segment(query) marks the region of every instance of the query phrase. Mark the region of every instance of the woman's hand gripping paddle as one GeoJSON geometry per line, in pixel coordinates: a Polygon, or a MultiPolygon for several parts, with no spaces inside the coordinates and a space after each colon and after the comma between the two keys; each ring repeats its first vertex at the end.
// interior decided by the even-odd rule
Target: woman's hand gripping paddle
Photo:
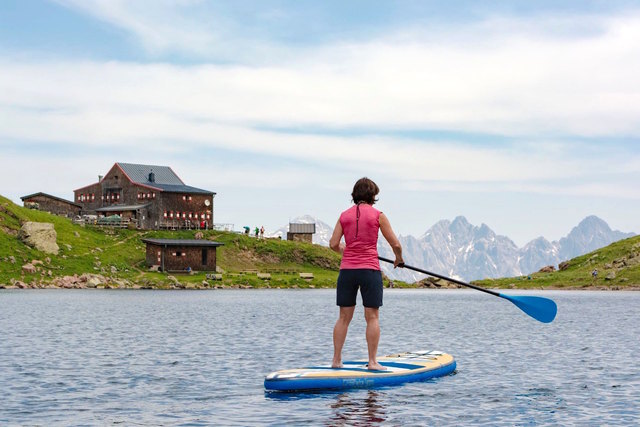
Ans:
{"type": "MultiPolygon", "coordinates": [[[[557,312],[557,305],[553,300],[546,298],[534,296],[510,296],[480,287],[455,279],[404,264],[399,265],[399,267],[405,268],[455,283],[467,287],[487,293],[507,300],[514,304],[528,315],[541,322],[546,323],[552,322],[556,316],[557,312]]],[[[382,257],[377,257],[382,261],[393,264],[395,261],[382,257]]]]}

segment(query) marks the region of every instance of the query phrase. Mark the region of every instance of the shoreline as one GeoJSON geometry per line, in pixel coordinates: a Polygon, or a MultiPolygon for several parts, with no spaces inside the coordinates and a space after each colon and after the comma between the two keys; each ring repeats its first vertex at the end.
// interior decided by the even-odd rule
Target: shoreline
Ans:
{"type": "MultiPolygon", "coordinates": [[[[139,285],[126,286],[110,285],[86,286],[79,285],[73,286],[59,286],[48,284],[28,284],[21,282],[17,285],[0,285],[0,291],[5,290],[108,290],[119,291],[142,290],[157,290],[161,291],[176,290],[192,291],[196,290],[211,291],[238,290],[303,290],[336,289],[335,287],[319,286],[310,285],[306,287],[294,286],[275,286],[227,285],[222,285],[206,286],[190,284],[179,286],[161,286],[139,285]]],[[[566,291],[579,292],[583,291],[616,292],[623,291],[636,292],[640,291],[640,285],[632,285],[630,286],[614,286],[608,287],[602,286],[568,287],[526,288],[485,288],[490,290],[499,291],[566,291]]],[[[452,291],[462,290],[463,291],[469,291],[469,289],[463,287],[457,288],[450,287],[446,288],[438,288],[415,286],[405,286],[403,287],[385,287],[385,291],[408,290],[439,291],[443,290],[452,291]]]]}

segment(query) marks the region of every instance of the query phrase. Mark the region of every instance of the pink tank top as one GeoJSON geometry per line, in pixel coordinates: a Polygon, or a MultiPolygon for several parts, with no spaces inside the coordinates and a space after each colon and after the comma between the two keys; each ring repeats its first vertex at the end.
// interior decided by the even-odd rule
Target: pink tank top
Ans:
{"type": "Polygon", "coordinates": [[[381,212],[367,204],[360,204],[351,207],[342,213],[339,220],[342,228],[346,244],[341,263],[340,269],[365,269],[380,270],[380,266],[378,258],[377,243],[380,225],[379,224],[379,219],[381,212]]]}

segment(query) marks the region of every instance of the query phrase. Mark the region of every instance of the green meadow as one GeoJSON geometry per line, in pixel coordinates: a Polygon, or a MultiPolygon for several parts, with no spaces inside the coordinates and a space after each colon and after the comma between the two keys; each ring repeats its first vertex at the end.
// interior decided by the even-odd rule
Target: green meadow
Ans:
{"type": "MultiPolygon", "coordinates": [[[[0,286],[19,281],[29,284],[47,284],[60,277],[85,274],[98,274],[129,287],[134,285],[156,288],[170,288],[177,282],[188,287],[203,287],[203,281],[207,282],[206,287],[236,287],[267,288],[271,287],[306,288],[335,287],[341,257],[326,247],[299,242],[292,242],[275,239],[257,239],[236,233],[211,230],[203,232],[204,238],[222,243],[217,252],[217,264],[222,272],[222,280],[208,280],[205,273],[183,274],[170,274],[150,271],[145,264],[145,246],[140,240],[145,237],[194,239],[196,231],[146,231],[78,225],[65,218],[21,207],[0,195],[0,286]],[[21,224],[27,221],[53,223],[57,234],[58,255],[49,255],[25,245],[18,237],[21,224]],[[35,260],[42,262],[35,273],[24,272],[22,266],[35,260]],[[313,279],[302,279],[299,273],[313,273],[313,279]],[[270,280],[260,278],[257,273],[270,274],[270,280]]],[[[583,256],[570,260],[565,270],[511,278],[481,280],[473,283],[490,288],[555,289],[597,288],[602,289],[629,289],[640,285],[640,236],[618,242],[583,256]],[[599,270],[598,278],[593,279],[591,273],[595,267],[599,270]]],[[[417,287],[421,285],[394,281],[394,287],[417,287]]]]}

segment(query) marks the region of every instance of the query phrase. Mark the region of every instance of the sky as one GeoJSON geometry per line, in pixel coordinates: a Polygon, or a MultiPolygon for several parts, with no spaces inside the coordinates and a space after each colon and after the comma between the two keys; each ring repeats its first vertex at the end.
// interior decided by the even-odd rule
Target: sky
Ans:
{"type": "Polygon", "coordinates": [[[256,226],[272,231],[307,213],[331,225],[350,204],[352,185],[363,175],[375,180],[381,189],[377,207],[385,213],[398,234],[420,236],[437,221],[463,215],[475,226],[483,223],[522,246],[539,235],[557,241],[588,215],[598,215],[615,229],[640,233],[640,49],[640,2],[622,1],[329,1],[273,0],[220,2],[192,0],[5,0],[0,3],[0,194],[18,203],[21,196],[41,191],[71,200],[74,189],[95,182],[116,162],[170,165],[187,184],[215,192],[215,223],[256,226]]]}

